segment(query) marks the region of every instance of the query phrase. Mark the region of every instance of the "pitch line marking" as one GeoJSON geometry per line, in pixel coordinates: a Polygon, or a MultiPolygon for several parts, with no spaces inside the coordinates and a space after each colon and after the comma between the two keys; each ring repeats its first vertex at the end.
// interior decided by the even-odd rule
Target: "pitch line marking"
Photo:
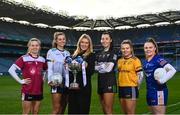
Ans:
{"type": "MultiPolygon", "coordinates": [[[[180,101],[178,102],[177,103],[168,105],[166,108],[172,107],[180,104],[180,101]]],[[[152,112],[148,112],[142,115],[150,114],[152,112]]]]}

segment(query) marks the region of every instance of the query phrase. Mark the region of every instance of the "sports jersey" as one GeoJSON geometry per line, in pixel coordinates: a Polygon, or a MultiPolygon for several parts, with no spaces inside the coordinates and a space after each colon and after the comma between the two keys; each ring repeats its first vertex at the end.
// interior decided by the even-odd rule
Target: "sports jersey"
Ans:
{"type": "Polygon", "coordinates": [[[167,87],[166,84],[158,84],[156,80],[154,78],[154,73],[155,69],[164,67],[168,62],[163,58],[159,55],[155,55],[150,61],[145,60],[143,64],[143,68],[145,72],[146,78],[146,83],[148,91],[150,89],[162,90],[162,89],[167,87]]]}
{"type": "Polygon", "coordinates": [[[110,72],[106,73],[98,73],[99,76],[114,76],[115,74],[115,70],[114,70],[116,65],[117,57],[117,53],[116,55],[115,51],[111,50],[113,51],[102,51],[96,54],[96,64],[98,64],[102,63],[100,64],[110,62],[114,63],[114,67],[113,68],[110,72]]]}
{"type": "Polygon", "coordinates": [[[70,55],[69,51],[65,50],[58,50],[57,48],[53,48],[49,50],[47,54],[48,68],[48,82],[52,81],[52,80],[51,76],[55,73],[59,73],[62,74],[63,77],[65,77],[65,73],[64,68],[65,70],[64,65],[65,59],[67,56],[71,56],[70,55]]]}
{"type": "Polygon", "coordinates": [[[19,68],[22,72],[23,79],[29,78],[31,79],[31,83],[27,85],[26,84],[22,85],[22,93],[36,95],[38,95],[42,94],[43,90],[43,77],[42,73],[47,67],[45,61],[45,59],[43,57],[39,56],[36,58],[33,57],[29,54],[25,55],[24,55],[17,59],[17,61],[15,63],[19,68]]]}
{"type": "Polygon", "coordinates": [[[117,92],[116,88],[117,90],[117,83],[116,79],[115,70],[117,59],[117,53],[116,55],[115,51],[111,50],[112,51],[102,51],[96,54],[96,64],[99,65],[105,63],[107,63],[112,62],[114,65],[111,71],[103,73],[99,73],[98,71],[98,92],[99,94],[111,92],[111,93],[115,93],[117,92]]]}
{"type": "Polygon", "coordinates": [[[118,64],[117,67],[118,65],[119,76],[118,80],[119,84],[117,84],[121,87],[126,86],[133,86],[133,87],[138,85],[138,79],[137,72],[142,70],[142,68],[141,61],[136,57],[132,57],[127,59],[125,58],[121,58],[118,60],[118,64]]]}

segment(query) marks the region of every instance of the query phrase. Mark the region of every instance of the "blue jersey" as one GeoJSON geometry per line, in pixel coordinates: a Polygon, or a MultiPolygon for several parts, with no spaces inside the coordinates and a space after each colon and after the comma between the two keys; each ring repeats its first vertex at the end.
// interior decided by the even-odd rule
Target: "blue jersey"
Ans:
{"type": "Polygon", "coordinates": [[[143,68],[145,72],[146,77],[146,81],[147,89],[150,90],[161,90],[165,88],[167,88],[166,84],[158,84],[156,80],[154,78],[154,73],[155,69],[164,67],[168,62],[163,58],[159,55],[155,55],[150,61],[145,60],[143,64],[143,68]]]}

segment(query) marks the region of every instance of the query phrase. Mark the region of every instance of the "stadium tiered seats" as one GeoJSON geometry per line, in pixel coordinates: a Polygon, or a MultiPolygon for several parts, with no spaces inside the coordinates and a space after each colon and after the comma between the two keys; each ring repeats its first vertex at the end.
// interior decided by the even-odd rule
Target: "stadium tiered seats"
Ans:
{"type": "Polygon", "coordinates": [[[31,38],[36,37],[40,39],[43,43],[47,43],[51,42],[52,39],[49,38],[52,38],[50,32],[49,32],[47,28],[47,30],[43,30],[43,29],[31,26],[28,26],[15,23],[11,23],[5,22],[5,23],[0,21],[0,35],[2,35],[6,36],[7,39],[16,40],[23,41],[27,41],[31,38]]]}
{"type": "MultiPolygon", "coordinates": [[[[83,31],[79,31],[71,29],[65,30],[57,30],[53,28],[41,28],[29,25],[29,26],[16,23],[13,23],[0,21],[0,41],[1,39],[0,46],[1,54],[9,54],[8,56],[12,55],[13,56],[19,56],[25,54],[27,49],[25,48],[27,44],[27,42],[30,38],[35,37],[39,38],[42,42],[42,47],[41,54],[46,57],[47,50],[51,48],[51,44],[53,39],[53,34],[57,31],[61,31],[65,33],[67,38],[67,49],[72,53],[76,47],[77,42],[80,36],[85,33],[90,35],[92,39],[93,44],[94,48],[94,51],[100,50],[101,46],[100,39],[101,39],[101,35],[103,31],[91,30],[83,31]]],[[[147,38],[150,37],[154,37],[157,42],[158,41],[160,54],[168,58],[174,59],[176,55],[178,60],[173,60],[173,63],[178,64],[180,63],[179,61],[180,53],[180,25],[179,25],[171,24],[173,25],[164,26],[160,26],[158,27],[154,26],[146,28],[135,28],[124,30],[110,30],[115,48],[120,51],[120,46],[121,42],[125,39],[130,39],[133,43],[136,56],[141,57],[139,58],[144,58],[144,54],[143,45],[147,38]],[[177,43],[173,42],[177,40],[177,43]]],[[[178,68],[180,68],[179,65],[178,68]]]]}
{"type": "Polygon", "coordinates": [[[1,58],[0,56],[0,75],[5,74],[7,74],[9,68],[13,63],[15,59],[13,58],[9,58],[5,57],[7,58],[1,58]]]}

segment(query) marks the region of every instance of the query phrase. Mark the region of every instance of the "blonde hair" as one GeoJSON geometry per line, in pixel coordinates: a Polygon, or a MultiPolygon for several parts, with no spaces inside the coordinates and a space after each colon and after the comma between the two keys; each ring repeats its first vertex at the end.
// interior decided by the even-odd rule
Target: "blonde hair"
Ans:
{"type": "Polygon", "coordinates": [[[55,32],[53,37],[52,46],[53,48],[57,48],[57,44],[56,41],[59,35],[63,35],[65,38],[66,39],[65,33],[61,32],[55,32]]]}
{"type": "Polygon", "coordinates": [[[82,34],[79,39],[77,43],[77,47],[75,51],[74,52],[73,57],[77,57],[76,56],[83,51],[82,50],[80,47],[80,42],[83,41],[81,40],[85,38],[86,39],[89,41],[89,48],[85,51],[86,52],[82,55],[86,57],[87,56],[91,53],[93,52],[93,46],[92,41],[90,36],[86,34],[82,34]]]}
{"type": "Polygon", "coordinates": [[[155,47],[156,48],[155,53],[158,54],[159,53],[158,48],[158,46],[154,38],[150,37],[149,37],[147,41],[144,43],[152,43],[155,47]]]}
{"type": "Polygon", "coordinates": [[[127,39],[125,40],[123,40],[121,44],[121,48],[123,44],[129,44],[129,45],[131,49],[131,53],[133,57],[135,56],[134,52],[133,45],[131,41],[132,40],[127,39]]]}
{"type": "Polygon", "coordinates": [[[28,46],[27,53],[31,53],[30,52],[29,48],[32,42],[34,41],[38,42],[38,43],[41,47],[41,41],[39,39],[35,38],[32,38],[28,41],[27,48],[28,46]]]}

